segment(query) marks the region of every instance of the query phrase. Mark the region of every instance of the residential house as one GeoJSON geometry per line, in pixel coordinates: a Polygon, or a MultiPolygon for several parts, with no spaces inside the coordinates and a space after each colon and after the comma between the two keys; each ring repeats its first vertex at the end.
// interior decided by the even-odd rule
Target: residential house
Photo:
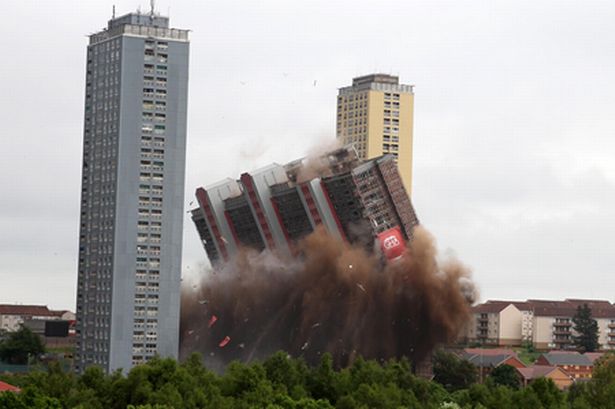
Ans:
{"type": "Polygon", "coordinates": [[[522,368],[516,368],[521,378],[523,386],[527,386],[532,381],[539,378],[544,378],[551,379],[560,390],[568,388],[574,381],[572,377],[564,370],[556,366],[544,366],[534,365],[534,366],[522,368]]]}
{"type": "Polygon", "coordinates": [[[481,381],[483,380],[490,374],[492,370],[502,365],[509,365],[518,368],[523,368],[526,366],[523,362],[519,360],[516,354],[504,354],[500,355],[484,354],[465,355],[464,358],[474,365],[478,369],[481,381]]]}
{"type": "Polygon", "coordinates": [[[51,310],[46,306],[38,305],[22,305],[0,304],[0,330],[11,332],[18,330],[20,326],[27,321],[40,321],[59,320],[74,321],[75,317],[75,314],[69,311],[59,310],[61,311],[51,310]]]}
{"type": "Polygon", "coordinates": [[[0,381],[0,393],[7,392],[11,392],[18,393],[22,390],[19,388],[2,381],[0,381]]]}
{"type": "Polygon", "coordinates": [[[575,352],[560,352],[555,351],[543,354],[535,361],[535,366],[557,366],[565,371],[575,380],[584,379],[588,379],[592,377],[593,363],[588,356],[575,352]]]}

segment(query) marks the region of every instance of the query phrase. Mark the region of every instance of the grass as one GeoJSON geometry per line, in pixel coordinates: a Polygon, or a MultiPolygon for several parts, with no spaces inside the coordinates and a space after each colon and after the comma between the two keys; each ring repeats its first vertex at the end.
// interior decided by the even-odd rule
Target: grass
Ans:
{"type": "Polygon", "coordinates": [[[538,352],[529,352],[525,349],[519,349],[516,351],[519,359],[526,365],[532,365],[537,358],[542,354],[538,352]]]}

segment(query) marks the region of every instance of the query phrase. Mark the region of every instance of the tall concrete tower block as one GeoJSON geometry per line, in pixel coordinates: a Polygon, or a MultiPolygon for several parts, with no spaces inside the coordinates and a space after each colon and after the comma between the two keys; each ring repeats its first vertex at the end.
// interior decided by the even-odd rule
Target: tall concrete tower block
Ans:
{"type": "Polygon", "coordinates": [[[174,357],[178,356],[181,264],[186,138],[189,45],[188,30],[169,28],[169,19],[152,11],[148,14],[134,13],[111,19],[105,29],[90,35],[87,56],[78,275],[77,314],[76,370],[81,373],[87,366],[96,365],[109,372],[121,368],[126,370],[155,356],[174,357]]]}
{"type": "Polygon", "coordinates": [[[353,143],[361,159],[371,159],[386,154],[390,154],[394,157],[407,192],[411,196],[412,186],[413,138],[414,91],[412,85],[399,84],[399,77],[385,74],[370,74],[353,79],[352,85],[339,89],[337,100],[337,137],[344,145],[353,143]]]}

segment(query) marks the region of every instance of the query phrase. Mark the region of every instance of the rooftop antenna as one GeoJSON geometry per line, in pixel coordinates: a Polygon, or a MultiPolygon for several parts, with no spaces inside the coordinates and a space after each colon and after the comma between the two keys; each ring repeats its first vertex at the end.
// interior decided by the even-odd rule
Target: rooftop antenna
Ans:
{"type": "Polygon", "coordinates": [[[115,5],[113,5],[112,8],[112,19],[115,19],[116,14],[115,9],[115,5]]]}
{"type": "Polygon", "coordinates": [[[150,0],[150,16],[152,16],[153,18],[155,11],[155,0],[150,0]]]}

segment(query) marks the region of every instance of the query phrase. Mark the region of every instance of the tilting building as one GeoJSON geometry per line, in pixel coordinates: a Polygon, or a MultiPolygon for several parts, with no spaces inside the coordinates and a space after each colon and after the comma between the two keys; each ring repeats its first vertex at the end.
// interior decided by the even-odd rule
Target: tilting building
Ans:
{"type": "Polygon", "coordinates": [[[391,234],[400,239],[394,238],[395,243],[411,239],[414,227],[418,221],[392,155],[387,155],[365,161],[361,160],[351,145],[327,153],[316,158],[301,159],[285,165],[273,164],[250,173],[243,173],[239,180],[227,179],[210,186],[197,189],[196,194],[199,207],[192,211],[192,217],[204,247],[213,266],[226,261],[241,247],[249,247],[261,251],[266,249],[284,254],[295,254],[297,241],[321,225],[339,239],[373,248],[375,241],[391,234]]]}

